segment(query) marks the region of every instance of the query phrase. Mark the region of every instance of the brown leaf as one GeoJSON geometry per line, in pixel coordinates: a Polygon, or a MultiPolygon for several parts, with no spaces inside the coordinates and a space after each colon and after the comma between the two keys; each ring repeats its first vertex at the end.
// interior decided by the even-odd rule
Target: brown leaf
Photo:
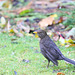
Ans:
{"type": "Polygon", "coordinates": [[[73,47],[74,46],[75,48],[75,44],[72,44],[68,47],[73,47]]]}
{"type": "Polygon", "coordinates": [[[32,4],[36,5],[35,4],[38,6],[39,5],[44,6],[49,4],[49,1],[44,1],[46,0],[42,1],[44,0],[40,1],[36,1],[32,4]]]}
{"type": "Polygon", "coordinates": [[[13,36],[15,34],[13,33],[9,33],[9,36],[13,36]]]}
{"type": "Polygon", "coordinates": [[[53,39],[55,41],[57,41],[59,38],[60,37],[56,34],[54,34],[53,39]]]}
{"type": "Polygon", "coordinates": [[[65,47],[69,47],[71,45],[65,45],[65,47]]]}
{"type": "Polygon", "coordinates": [[[54,21],[54,17],[58,17],[57,16],[56,14],[52,15],[51,16],[41,20],[38,24],[39,25],[41,29],[47,29],[45,28],[49,25],[52,25],[54,21]]]}
{"type": "Polygon", "coordinates": [[[18,39],[14,38],[12,39],[10,40],[13,41],[17,40],[18,39]]]}
{"type": "Polygon", "coordinates": [[[60,72],[58,72],[57,75],[66,75],[64,73],[60,72]]]}
{"type": "Polygon", "coordinates": [[[18,37],[22,37],[25,36],[21,33],[17,33],[16,36],[18,37]]]}
{"type": "Polygon", "coordinates": [[[63,17],[60,17],[58,22],[61,23],[63,22],[63,17]]]}
{"type": "Polygon", "coordinates": [[[19,21],[17,24],[17,26],[20,30],[20,31],[24,30],[25,32],[29,33],[30,29],[29,25],[24,26],[23,22],[24,23],[23,21],[19,21]]]}
{"type": "Polygon", "coordinates": [[[48,0],[51,2],[55,2],[59,0],[57,0],[48,0]]]}
{"type": "Polygon", "coordinates": [[[75,28],[72,28],[66,35],[67,37],[66,38],[72,37],[70,38],[75,39],[75,28]]]}

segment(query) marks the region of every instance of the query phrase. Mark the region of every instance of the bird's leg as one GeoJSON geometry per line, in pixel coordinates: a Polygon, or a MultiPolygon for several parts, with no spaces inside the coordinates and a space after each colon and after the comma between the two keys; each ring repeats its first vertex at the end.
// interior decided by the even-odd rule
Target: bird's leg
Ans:
{"type": "Polygon", "coordinates": [[[48,61],[47,69],[49,66],[50,61],[48,61]]]}
{"type": "Polygon", "coordinates": [[[54,64],[52,65],[49,66],[51,67],[56,66],[54,64]]]}

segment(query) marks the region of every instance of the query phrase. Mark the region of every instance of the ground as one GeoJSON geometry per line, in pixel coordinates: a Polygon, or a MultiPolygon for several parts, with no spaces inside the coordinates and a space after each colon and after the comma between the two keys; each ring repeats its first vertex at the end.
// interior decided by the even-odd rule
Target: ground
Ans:
{"type": "MultiPolygon", "coordinates": [[[[57,75],[58,72],[61,72],[65,74],[66,75],[75,75],[75,70],[74,65],[69,64],[62,60],[63,61],[59,61],[59,65],[57,66],[46,68],[48,62],[47,61],[40,52],[39,43],[39,39],[34,37],[35,36],[27,36],[20,38],[15,37],[17,36],[9,36],[8,33],[0,33],[0,75],[57,75]],[[15,38],[18,40],[13,39],[15,38]]],[[[74,59],[75,56],[74,53],[75,55],[74,51],[75,47],[73,47],[65,48],[64,46],[60,46],[56,41],[56,43],[62,52],[65,56],[71,59],[74,59]]],[[[50,63],[51,65],[53,64],[51,63],[50,63]]]]}

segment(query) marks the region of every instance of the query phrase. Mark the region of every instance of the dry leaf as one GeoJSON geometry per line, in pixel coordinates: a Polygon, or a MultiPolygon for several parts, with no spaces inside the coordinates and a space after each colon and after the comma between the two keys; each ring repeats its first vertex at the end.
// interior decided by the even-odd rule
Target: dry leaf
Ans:
{"type": "Polygon", "coordinates": [[[68,47],[70,47],[74,46],[75,48],[75,44],[72,44],[68,47]]]}
{"type": "Polygon", "coordinates": [[[65,47],[69,47],[71,45],[69,44],[70,45],[65,45],[65,47]]]}
{"type": "Polygon", "coordinates": [[[10,9],[12,8],[12,4],[10,0],[5,0],[5,1],[2,6],[3,7],[10,9]]]}
{"type": "Polygon", "coordinates": [[[35,1],[33,4],[36,6],[40,6],[38,5],[42,6],[46,6],[49,5],[49,1],[45,0],[47,1],[43,0],[45,1],[41,0],[43,1],[35,1]]]}
{"type": "Polygon", "coordinates": [[[54,21],[54,18],[58,16],[55,14],[53,15],[51,15],[51,16],[44,19],[41,19],[43,20],[39,22],[38,25],[39,25],[41,29],[47,29],[45,28],[49,25],[52,25],[54,21]]]}
{"type": "Polygon", "coordinates": [[[63,17],[60,17],[58,23],[62,23],[63,21],[63,17]]]}
{"type": "Polygon", "coordinates": [[[71,39],[65,39],[65,43],[73,43],[75,42],[71,39]]]}
{"type": "Polygon", "coordinates": [[[60,33],[61,32],[57,32],[60,36],[59,41],[62,46],[65,45],[65,40],[60,33]]]}
{"type": "Polygon", "coordinates": [[[66,75],[64,73],[60,72],[58,72],[57,75],[66,75]]]}
{"type": "Polygon", "coordinates": [[[17,31],[14,27],[13,29],[10,29],[9,32],[14,33],[18,33],[18,29],[17,31]]]}
{"type": "Polygon", "coordinates": [[[16,36],[18,37],[22,37],[25,36],[21,33],[17,33],[16,36]]]}
{"type": "Polygon", "coordinates": [[[0,21],[1,20],[0,26],[1,28],[5,28],[6,26],[6,22],[7,24],[5,17],[1,17],[0,21]]]}
{"type": "Polygon", "coordinates": [[[68,37],[73,36],[73,39],[75,39],[75,28],[72,28],[66,35],[67,37],[65,38],[70,38],[68,37]]]}
{"type": "Polygon", "coordinates": [[[48,30],[47,33],[48,36],[49,34],[50,38],[53,34],[54,33],[50,30],[48,30]]]}
{"type": "Polygon", "coordinates": [[[65,45],[65,39],[62,37],[61,36],[59,40],[62,46],[65,45]]]}
{"type": "Polygon", "coordinates": [[[57,0],[48,0],[51,2],[55,2],[59,0],[57,0]]]}
{"type": "Polygon", "coordinates": [[[17,40],[18,39],[14,38],[12,39],[10,40],[13,41],[17,40]]]}
{"type": "Polygon", "coordinates": [[[21,30],[19,31],[23,30],[28,33],[29,33],[30,29],[30,27],[28,25],[24,26],[24,22],[23,21],[19,21],[17,24],[17,27],[21,30]]]}
{"type": "Polygon", "coordinates": [[[6,24],[6,19],[3,17],[1,17],[1,24],[6,24]]]}
{"type": "Polygon", "coordinates": [[[8,33],[9,32],[11,25],[9,20],[8,19],[7,28],[8,33]]]}
{"type": "Polygon", "coordinates": [[[56,34],[54,34],[53,39],[55,41],[57,41],[59,38],[60,37],[56,34]]]}
{"type": "Polygon", "coordinates": [[[13,36],[15,34],[13,33],[9,33],[9,36],[13,36]]]}
{"type": "Polygon", "coordinates": [[[65,45],[65,47],[75,47],[75,44],[68,44],[70,45],[65,45]]]}

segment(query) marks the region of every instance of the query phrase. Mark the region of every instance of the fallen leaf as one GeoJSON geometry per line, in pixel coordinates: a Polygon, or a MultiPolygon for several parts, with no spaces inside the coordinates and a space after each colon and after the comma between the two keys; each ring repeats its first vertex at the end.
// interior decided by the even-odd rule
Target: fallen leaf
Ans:
{"type": "Polygon", "coordinates": [[[9,33],[9,36],[13,36],[15,34],[13,33],[9,33]]]}
{"type": "Polygon", "coordinates": [[[73,43],[75,42],[71,39],[65,39],[65,43],[73,43]]]}
{"type": "Polygon", "coordinates": [[[54,33],[50,30],[48,30],[47,33],[48,36],[49,34],[50,38],[53,34],[54,33]]]}
{"type": "Polygon", "coordinates": [[[11,31],[9,32],[14,33],[14,30],[12,29],[9,30],[11,31]]]}
{"type": "Polygon", "coordinates": [[[10,40],[12,41],[16,40],[18,39],[14,38],[12,39],[10,40]]]}
{"type": "Polygon", "coordinates": [[[22,37],[25,36],[21,33],[17,33],[16,36],[18,37],[22,37]]]}
{"type": "Polygon", "coordinates": [[[73,47],[74,46],[75,48],[75,44],[72,44],[68,47],[73,47]]]}
{"type": "Polygon", "coordinates": [[[70,45],[65,45],[65,47],[75,47],[75,44],[68,44],[70,45]]]}
{"type": "Polygon", "coordinates": [[[4,2],[2,6],[3,7],[10,9],[12,8],[12,4],[10,0],[6,0],[5,4],[4,2]]]}
{"type": "Polygon", "coordinates": [[[64,73],[60,72],[58,72],[57,75],[66,75],[64,73]]]}
{"type": "Polygon", "coordinates": [[[53,40],[56,41],[59,39],[59,36],[55,34],[54,33],[53,40]]]}
{"type": "Polygon", "coordinates": [[[55,14],[53,15],[52,15],[46,18],[41,20],[38,24],[39,25],[41,29],[47,29],[45,28],[49,25],[52,25],[54,21],[55,17],[57,17],[57,15],[55,14]]]}
{"type": "Polygon", "coordinates": [[[17,21],[17,26],[20,30],[21,32],[23,30],[27,33],[29,33],[30,29],[29,25],[25,25],[24,27],[24,22],[23,21],[19,21],[18,23],[17,21]]]}
{"type": "Polygon", "coordinates": [[[51,2],[55,2],[59,0],[57,0],[48,0],[51,2]]]}
{"type": "Polygon", "coordinates": [[[72,36],[74,40],[75,38],[75,28],[72,28],[66,35],[67,37],[65,38],[70,38],[68,37],[72,36]]]}
{"type": "Polygon", "coordinates": [[[5,17],[1,17],[1,21],[0,26],[1,28],[5,28],[6,26],[6,22],[7,24],[5,17]]]}
{"type": "Polygon", "coordinates": [[[9,31],[9,32],[14,33],[18,33],[18,29],[17,31],[14,27],[12,30],[12,27],[9,31]]]}
{"type": "Polygon", "coordinates": [[[3,9],[2,5],[3,7],[3,4],[7,1],[3,0],[0,0],[0,9],[3,9]]]}
{"type": "Polygon", "coordinates": [[[62,23],[63,21],[63,17],[60,17],[58,23],[62,23]]]}
{"type": "Polygon", "coordinates": [[[23,59],[22,61],[28,63],[31,61],[27,59],[25,59],[27,60],[23,59]]]}
{"type": "Polygon", "coordinates": [[[1,17],[1,24],[6,24],[6,20],[5,17],[1,17]]]}
{"type": "Polygon", "coordinates": [[[59,32],[57,32],[59,35],[60,36],[59,41],[62,46],[65,45],[65,40],[59,32]]]}
{"type": "Polygon", "coordinates": [[[71,45],[65,45],[65,47],[69,47],[71,45]]]}
{"type": "Polygon", "coordinates": [[[24,10],[18,14],[21,16],[22,16],[27,13],[29,13],[33,11],[33,9],[27,9],[25,10],[24,10]]]}
{"type": "Polygon", "coordinates": [[[8,19],[7,28],[8,33],[9,32],[11,25],[9,20],[8,19]]]}

